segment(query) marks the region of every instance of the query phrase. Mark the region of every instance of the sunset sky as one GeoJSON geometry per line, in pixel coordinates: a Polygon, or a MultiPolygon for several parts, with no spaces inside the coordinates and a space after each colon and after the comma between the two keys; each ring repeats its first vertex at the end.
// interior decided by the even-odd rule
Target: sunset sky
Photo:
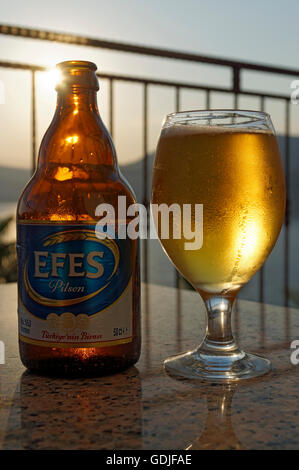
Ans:
{"type": "MultiPolygon", "coordinates": [[[[213,0],[209,2],[200,0],[150,0],[72,0],[54,0],[50,2],[12,0],[0,3],[0,23],[78,34],[92,37],[191,52],[274,65],[299,68],[298,44],[299,40],[299,2],[295,0],[252,0],[248,2],[237,0],[213,0]]],[[[136,55],[84,47],[2,36],[0,34],[0,60],[46,65],[51,66],[63,60],[74,59],[91,60],[97,64],[99,71],[150,77],[204,84],[229,86],[230,76],[228,70],[164,59],[146,58],[136,55]]],[[[0,68],[0,76],[5,88],[5,104],[0,104],[0,136],[1,140],[0,165],[26,167],[30,166],[30,74],[23,71],[13,71],[0,68]]],[[[140,86],[119,84],[115,88],[115,140],[120,162],[125,163],[136,160],[142,156],[142,91],[140,86]]],[[[174,111],[174,94],[172,90],[154,87],[150,89],[149,120],[149,151],[154,150],[163,117],[166,113],[174,111]]],[[[38,116],[38,135],[40,140],[53,115],[56,95],[50,78],[41,73],[38,77],[37,88],[38,116]]],[[[290,94],[291,77],[276,77],[247,73],[243,81],[245,88],[267,90],[290,94]]],[[[181,109],[203,109],[205,104],[203,93],[184,92],[182,96],[181,109]]],[[[284,104],[266,103],[267,111],[271,113],[276,130],[282,133],[284,104]]],[[[107,85],[103,79],[99,96],[100,113],[107,122],[108,102],[107,85]]],[[[212,100],[212,107],[233,107],[232,97],[215,95],[212,100]]],[[[299,135],[299,106],[292,105],[292,132],[299,135]]],[[[258,100],[241,99],[239,107],[253,109],[258,107],[258,100]]]]}

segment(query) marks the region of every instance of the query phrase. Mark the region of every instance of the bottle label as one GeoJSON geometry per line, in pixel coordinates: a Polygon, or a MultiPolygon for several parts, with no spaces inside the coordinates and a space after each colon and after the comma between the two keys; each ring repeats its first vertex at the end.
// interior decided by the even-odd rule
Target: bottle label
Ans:
{"type": "Polygon", "coordinates": [[[64,225],[49,223],[36,223],[20,222],[17,228],[18,276],[19,295],[18,300],[19,333],[22,340],[29,343],[47,347],[100,347],[132,342],[133,300],[132,277],[133,243],[129,238],[124,239],[98,238],[95,232],[95,225],[64,225]]]}

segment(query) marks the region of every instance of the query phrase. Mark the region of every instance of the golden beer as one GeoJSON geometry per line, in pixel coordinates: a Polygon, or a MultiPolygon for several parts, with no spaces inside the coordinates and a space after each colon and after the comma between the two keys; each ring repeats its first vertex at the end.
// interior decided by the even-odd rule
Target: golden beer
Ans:
{"type": "Polygon", "coordinates": [[[203,204],[203,246],[197,250],[185,250],[185,238],[176,239],[172,238],[160,240],[167,254],[180,272],[198,290],[211,293],[225,293],[237,290],[247,282],[263,264],[271,251],[278,237],[284,217],[285,203],[285,188],[282,164],[277,140],[271,130],[237,127],[199,126],[186,123],[164,127],[158,144],[154,166],[152,189],[152,203],[170,205],[177,202],[183,210],[183,204],[203,204]]]}

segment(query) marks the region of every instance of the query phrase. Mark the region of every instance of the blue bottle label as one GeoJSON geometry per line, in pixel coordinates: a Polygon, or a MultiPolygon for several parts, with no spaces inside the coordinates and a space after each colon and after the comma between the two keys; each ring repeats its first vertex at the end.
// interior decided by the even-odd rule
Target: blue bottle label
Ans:
{"type": "Polygon", "coordinates": [[[23,341],[48,347],[92,347],[110,345],[132,341],[132,277],[133,243],[130,239],[113,239],[95,232],[95,225],[83,224],[30,223],[19,222],[17,230],[18,274],[19,298],[18,307],[20,336],[23,341]]]}

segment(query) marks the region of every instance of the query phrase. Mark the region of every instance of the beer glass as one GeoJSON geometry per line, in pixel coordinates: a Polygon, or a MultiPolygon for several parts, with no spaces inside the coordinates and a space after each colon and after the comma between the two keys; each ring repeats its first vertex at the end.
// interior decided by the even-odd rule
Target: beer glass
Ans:
{"type": "Polygon", "coordinates": [[[157,148],[153,171],[152,190],[152,207],[157,209],[158,216],[154,218],[159,239],[167,255],[178,270],[201,295],[207,309],[207,322],[205,338],[197,349],[166,359],[164,365],[169,373],[189,378],[199,378],[217,381],[245,379],[261,375],[269,371],[271,367],[269,360],[240,350],[232,334],[231,325],[231,310],[236,295],[264,263],[274,246],[280,232],[285,212],[285,188],[283,168],[278,144],[270,116],[263,112],[234,110],[185,111],[168,115],[163,126],[157,148]],[[162,233],[163,215],[159,210],[168,206],[169,233],[162,233]],[[201,231],[203,241],[195,246],[190,243],[190,233],[197,237],[201,231]]]}

